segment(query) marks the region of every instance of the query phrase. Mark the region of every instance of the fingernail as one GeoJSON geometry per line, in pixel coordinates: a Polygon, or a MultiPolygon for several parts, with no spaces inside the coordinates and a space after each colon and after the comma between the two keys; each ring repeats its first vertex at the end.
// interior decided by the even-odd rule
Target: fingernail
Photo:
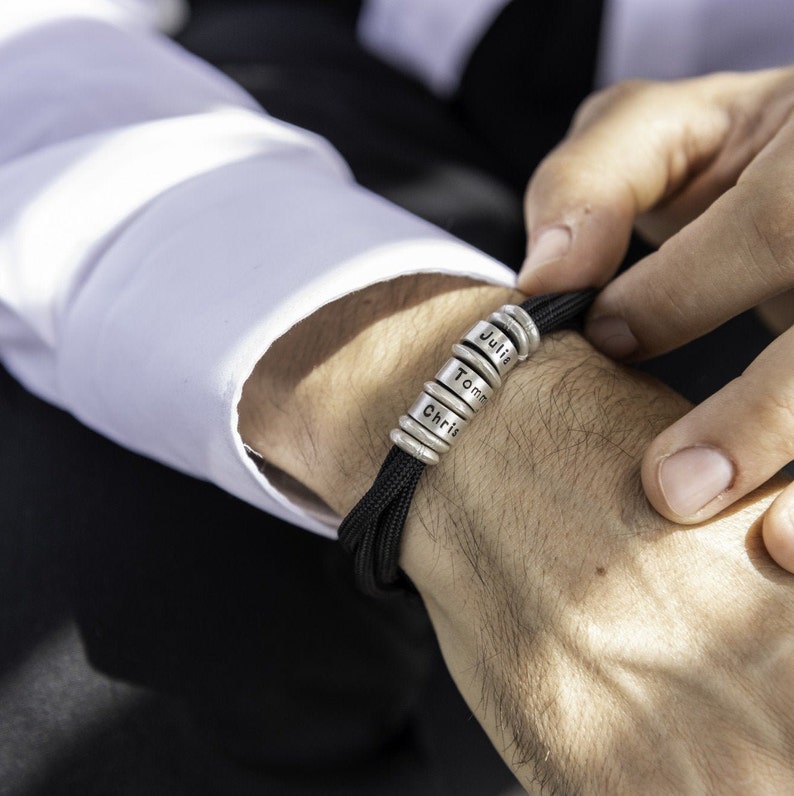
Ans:
{"type": "Polygon", "coordinates": [[[558,259],[566,255],[570,248],[572,239],[571,230],[565,226],[558,226],[545,229],[532,244],[528,256],[523,265],[520,273],[524,274],[544,264],[558,259]]]}
{"type": "Polygon", "coordinates": [[[730,487],[733,482],[735,473],[732,462],[719,450],[708,447],[691,447],[679,451],[664,459],[659,466],[659,485],[664,497],[672,511],[682,517],[691,517],[730,487]]]}
{"type": "Polygon", "coordinates": [[[585,336],[593,345],[608,356],[619,360],[628,357],[636,352],[639,347],[638,341],[624,319],[616,316],[602,316],[587,322],[585,326],[585,336]]]}

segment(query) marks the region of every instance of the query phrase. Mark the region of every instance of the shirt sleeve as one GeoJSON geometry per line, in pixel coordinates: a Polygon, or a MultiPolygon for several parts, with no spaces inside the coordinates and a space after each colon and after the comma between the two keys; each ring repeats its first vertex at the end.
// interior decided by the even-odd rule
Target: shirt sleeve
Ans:
{"type": "Polygon", "coordinates": [[[512,271],[356,185],[343,161],[324,140],[267,116],[239,87],[156,32],[132,13],[112,14],[113,3],[85,1],[68,15],[58,9],[65,4],[31,0],[4,0],[0,16],[0,184],[0,354],[6,367],[29,389],[120,444],[218,486],[268,512],[316,532],[334,536],[334,523],[319,520],[263,476],[244,452],[237,430],[237,406],[245,379],[270,345],[293,325],[333,299],[373,283],[424,270],[457,274],[498,284],[514,284],[512,271]]]}
{"type": "Polygon", "coordinates": [[[789,0],[677,0],[607,0],[602,35],[601,55],[598,72],[598,84],[605,85],[629,78],[678,79],[724,70],[752,70],[794,63],[794,4],[789,0]]]}

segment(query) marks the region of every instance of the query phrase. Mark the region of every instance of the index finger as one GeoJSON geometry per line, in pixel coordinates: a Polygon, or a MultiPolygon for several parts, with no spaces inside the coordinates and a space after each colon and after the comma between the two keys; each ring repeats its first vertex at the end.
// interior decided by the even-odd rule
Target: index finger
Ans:
{"type": "Polygon", "coordinates": [[[735,185],[694,221],[668,240],[661,248],[619,276],[601,292],[591,310],[585,332],[591,341],[607,354],[619,358],[642,358],[661,354],[702,335],[731,318],[769,298],[790,289],[794,284],[794,236],[790,233],[794,194],[790,186],[794,177],[794,121],[785,126],[735,185]]]}

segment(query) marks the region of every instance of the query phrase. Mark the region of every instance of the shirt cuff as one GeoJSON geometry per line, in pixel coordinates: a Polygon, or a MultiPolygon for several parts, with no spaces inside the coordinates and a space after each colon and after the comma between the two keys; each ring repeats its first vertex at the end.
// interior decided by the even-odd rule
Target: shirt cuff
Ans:
{"type": "Polygon", "coordinates": [[[0,352],[8,369],[30,389],[123,446],[214,484],[274,515],[328,536],[335,534],[334,520],[322,519],[261,474],[247,455],[237,432],[237,407],[245,380],[269,346],[296,323],[333,299],[371,284],[410,273],[441,272],[512,286],[514,274],[475,250],[357,186],[339,155],[322,139],[265,116],[239,88],[169,43],[90,19],[36,26],[28,35],[0,47],[0,96],[19,121],[0,135],[0,352]],[[54,74],[62,74],[57,94],[47,94],[54,74]]]}
{"type": "Polygon", "coordinates": [[[106,254],[70,310],[58,370],[59,390],[69,408],[89,425],[125,446],[215,484],[268,512],[325,535],[335,534],[334,522],[321,520],[266,479],[246,454],[237,431],[237,407],[246,378],[268,347],[291,327],[328,302],[373,283],[419,272],[451,273],[503,285],[513,285],[514,273],[483,255],[349,182],[340,184],[338,174],[296,168],[295,157],[265,157],[217,169],[172,189],[141,213],[106,254]]]}

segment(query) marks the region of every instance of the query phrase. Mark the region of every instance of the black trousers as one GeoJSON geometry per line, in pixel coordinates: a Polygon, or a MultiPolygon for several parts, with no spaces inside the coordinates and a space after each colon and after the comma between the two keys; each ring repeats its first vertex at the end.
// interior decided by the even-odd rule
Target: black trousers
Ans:
{"type": "MultiPolygon", "coordinates": [[[[501,792],[512,780],[448,679],[422,606],[406,601],[373,602],[355,592],[348,561],[333,543],[280,523],[215,489],[120,449],[29,394],[0,372],[0,599],[0,794],[270,794],[290,796],[445,794],[484,796],[501,792]],[[86,668],[79,644],[94,669],[86,668]]],[[[561,135],[590,75],[597,28],[583,22],[578,35],[592,40],[573,79],[569,62],[555,70],[553,36],[553,20],[534,30],[547,63],[531,80],[510,62],[501,76],[484,55],[475,61],[465,96],[453,104],[440,103],[415,83],[363,53],[354,42],[352,3],[284,2],[201,3],[182,42],[238,79],[272,114],[322,133],[342,151],[361,183],[516,267],[525,249],[520,197],[529,171],[548,145],[561,135]],[[562,73],[566,91],[548,92],[549,83],[562,73]],[[524,97],[509,113],[500,95],[524,97]]],[[[750,318],[728,330],[734,353],[729,367],[702,368],[701,363],[720,361],[701,343],[652,367],[697,399],[742,368],[764,339],[750,318]]]]}

